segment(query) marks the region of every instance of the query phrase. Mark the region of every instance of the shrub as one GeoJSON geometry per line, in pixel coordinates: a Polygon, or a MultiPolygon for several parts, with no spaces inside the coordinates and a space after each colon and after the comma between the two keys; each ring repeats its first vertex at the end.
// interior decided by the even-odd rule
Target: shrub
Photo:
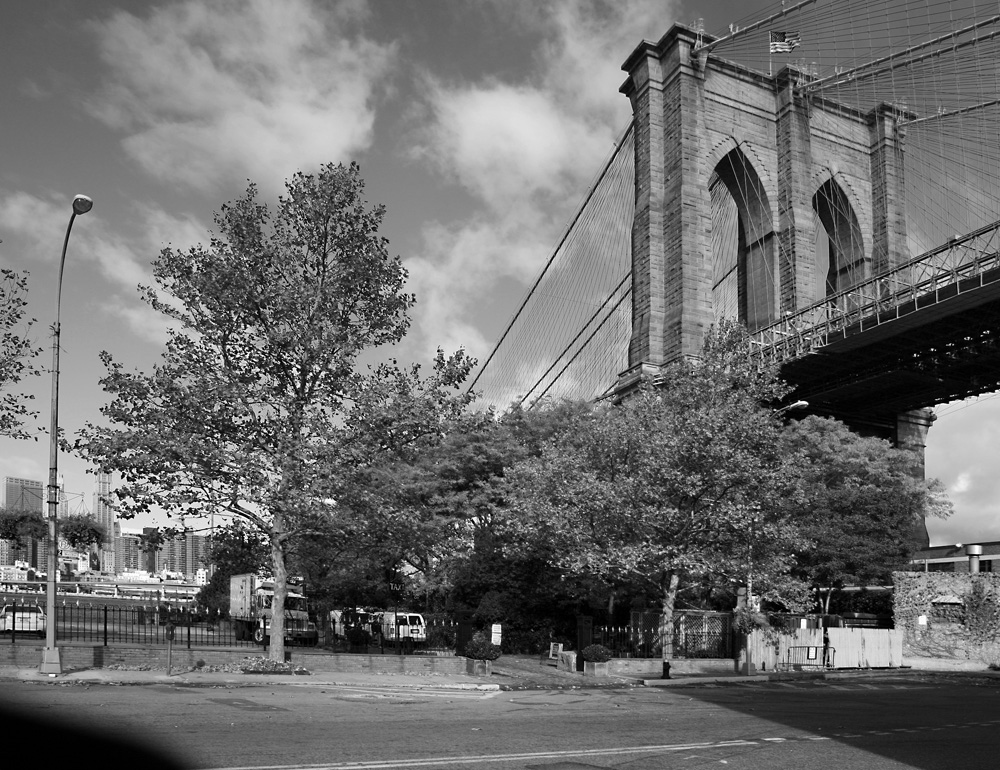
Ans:
{"type": "Polygon", "coordinates": [[[501,648],[486,639],[482,632],[478,632],[473,635],[472,640],[466,644],[464,655],[468,658],[478,660],[495,660],[501,656],[501,648]]]}
{"type": "Polygon", "coordinates": [[[612,657],[612,652],[608,648],[601,644],[592,644],[582,649],[581,652],[583,659],[590,662],[608,662],[612,657]]]}
{"type": "Polygon", "coordinates": [[[453,628],[442,625],[434,624],[429,623],[427,627],[427,647],[433,649],[443,649],[454,648],[455,644],[455,632],[453,628]]]}

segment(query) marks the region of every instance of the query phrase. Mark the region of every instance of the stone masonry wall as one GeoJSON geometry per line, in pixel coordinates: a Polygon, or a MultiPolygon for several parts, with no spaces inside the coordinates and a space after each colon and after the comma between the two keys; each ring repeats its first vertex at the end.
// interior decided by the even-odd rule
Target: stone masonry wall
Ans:
{"type": "MultiPolygon", "coordinates": [[[[465,658],[456,656],[331,654],[297,653],[294,648],[290,652],[285,649],[290,661],[311,671],[332,672],[429,674],[439,673],[465,674],[465,658]]],[[[147,665],[153,670],[166,670],[167,652],[165,647],[94,646],[75,644],[60,645],[63,670],[102,668],[114,665],[129,666],[147,665]]],[[[200,660],[205,665],[218,666],[238,663],[245,658],[259,656],[262,652],[250,649],[189,649],[174,647],[171,656],[171,667],[178,670],[194,668],[200,660]]],[[[0,642],[0,666],[13,666],[27,668],[38,666],[42,656],[42,645],[13,644],[0,642]]]]}
{"type": "Polygon", "coordinates": [[[632,100],[636,135],[636,211],[633,229],[633,331],[629,351],[630,368],[645,363],[657,365],[700,353],[704,335],[716,319],[713,297],[712,213],[709,184],[718,163],[736,148],[761,182],[753,194],[767,209],[752,225],[770,263],[773,286],[768,305],[773,317],[807,306],[821,297],[826,276],[817,276],[812,200],[817,190],[831,179],[844,193],[863,235],[865,259],[871,264],[873,241],[872,173],[879,175],[878,222],[893,243],[899,243],[901,220],[895,217],[898,147],[890,141],[891,125],[878,124],[883,138],[872,155],[873,116],[818,98],[804,98],[794,89],[806,76],[788,67],[772,77],[717,58],[693,59],[690,54],[698,39],[693,31],[675,25],[659,43],[642,43],[623,66],[630,75],[622,90],[632,100]]]}
{"type": "Polygon", "coordinates": [[[903,630],[903,658],[930,658],[964,660],[979,660],[985,664],[993,661],[1000,638],[1000,573],[894,572],[893,576],[894,592],[894,616],[896,627],[903,630]]]}

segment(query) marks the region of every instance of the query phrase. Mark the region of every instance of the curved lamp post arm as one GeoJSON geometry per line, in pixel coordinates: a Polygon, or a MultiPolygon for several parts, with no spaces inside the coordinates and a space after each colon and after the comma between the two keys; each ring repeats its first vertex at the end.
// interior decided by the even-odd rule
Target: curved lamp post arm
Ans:
{"type": "Polygon", "coordinates": [[[48,552],[46,610],[46,641],[40,670],[42,674],[56,675],[62,673],[60,652],[56,642],[56,606],[57,580],[59,575],[57,516],[59,499],[58,470],[58,412],[60,367],[61,299],[64,269],[68,244],[73,224],[77,216],[89,212],[94,203],[88,196],[76,195],[72,205],[73,210],[66,229],[59,266],[56,297],[55,320],[53,327],[52,389],[50,415],[49,468],[48,493],[48,552]]]}

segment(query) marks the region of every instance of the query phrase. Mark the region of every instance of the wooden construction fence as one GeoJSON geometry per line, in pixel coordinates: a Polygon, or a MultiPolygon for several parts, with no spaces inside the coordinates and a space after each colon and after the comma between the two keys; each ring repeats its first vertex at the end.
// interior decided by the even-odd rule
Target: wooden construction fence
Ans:
{"type": "Polygon", "coordinates": [[[819,660],[821,666],[824,630],[829,635],[829,647],[834,649],[833,666],[837,668],[893,668],[902,666],[902,629],[842,628],[812,629],[800,628],[788,633],[778,634],[776,643],[759,631],[752,633],[749,640],[751,660],[759,670],[768,671],[779,670],[788,658],[788,649],[794,647],[815,647],[819,649],[819,660]]]}

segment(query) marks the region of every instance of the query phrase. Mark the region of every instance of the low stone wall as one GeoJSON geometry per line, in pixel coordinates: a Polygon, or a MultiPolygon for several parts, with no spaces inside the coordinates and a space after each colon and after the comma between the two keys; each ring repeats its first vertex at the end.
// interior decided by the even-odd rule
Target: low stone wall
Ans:
{"type": "Polygon", "coordinates": [[[972,659],[939,658],[914,656],[909,658],[904,658],[904,667],[916,670],[942,671],[949,672],[953,671],[970,672],[984,672],[989,670],[987,663],[980,660],[972,659]]]}
{"type": "Polygon", "coordinates": [[[293,653],[293,662],[297,662],[312,671],[343,673],[353,672],[362,673],[449,674],[466,674],[466,658],[457,656],[403,655],[373,655],[342,653],[335,653],[327,655],[317,654],[304,655],[296,659],[293,653]]]}
{"type": "MultiPolygon", "coordinates": [[[[63,669],[78,669],[105,668],[113,665],[134,666],[145,665],[154,670],[166,670],[167,660],[167,647],[151,647],[95,646],[75,644],[58,645],[63,669]]],[[[171,664],[173,668],[194,668],[200,660],[206,665],[218,666],[238,662],[244,658],[257,654],[252,650],[234,650],[230,649],[210,650],[190,650],[182,647],[172,649],[171,664]]],[[[41,663],[43,645],[6,644],[0,643],[0,665],[6,666],[29,667],[37,666],[41,663]]]]}
{"type": "MultiPolygon", "coordinates": [[[[286,649],[286,659],[311,671],[329,673],[346,672],[424,674],[465,674],[465,657],[421,655],[369,655],[365,654],[301,652],[296,648],[286,649]]],[[[105,668],[113,665],[134,666],[145,665],[154,670],[167,670],[167,647],[90,646],[72,643],[60,646],[62,666],[65,670],[78,669],[105,668]]],[[[194,649],[175,647],[171,654],[171,664],[174,669],[195,668],[200,661],[203,665],[216,666],[238,663],[246,657],[256,657],[266,653],[252,648],[194,649]]],[[[0,666],[35,667],[41,663],[43,645],[12,644],[0,642],[0,666]]]]}
{"type": "MultiPolygon", "coordinates": [[[[689,675],[702,674],[731,675],[736,672],[736,662],[730,658],[722,659],[675,659],[670,661],[671,669],[671,675],[689,675]]],[[[610,670],[612,676],[630,676],[650,678],[659,678],[663,671],[663,661],[659,659],[612,659],[610,670]]]]}
{"type": "MultiPolygon", "coordinates": [[[[679,659],[671,660],[671,674],[682,675],[710,674],[721,675],[732,675],[736,670],[736,661],[730,658],[722,659],[679,659]]],[[[609,661],[609,675],[642,678],[658,678],[662,676],[664,662],[660,659],[616,658],[609,661]]],[[[556,669],[563,671],[576,672],[576,652],[572,651],[559,652],[556,669]]]]}

